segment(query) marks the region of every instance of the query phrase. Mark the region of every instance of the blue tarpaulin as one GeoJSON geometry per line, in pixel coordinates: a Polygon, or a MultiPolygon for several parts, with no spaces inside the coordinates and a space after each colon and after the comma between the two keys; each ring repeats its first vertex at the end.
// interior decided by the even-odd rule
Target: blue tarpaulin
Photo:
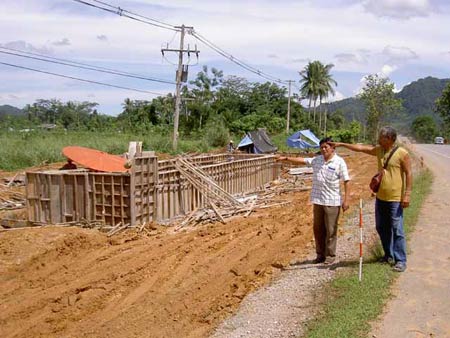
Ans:
{"type": "Polygon", "coordinates": [[[238,147],[238,148],[247,146],[253,144],[253,142],[251,138],[247,135],[245,135],[245,136],[240,142],[237,147],[238,147]]]}
{"type": "Polygon", "coordinates": [[[310,130],[306,129],[308,130],[303,130],[295,132],[293,135],[289,136],[286,142],[289,147],[304,149],[313,148],[319,148],[319,143],[320,141],[310,130]]]}

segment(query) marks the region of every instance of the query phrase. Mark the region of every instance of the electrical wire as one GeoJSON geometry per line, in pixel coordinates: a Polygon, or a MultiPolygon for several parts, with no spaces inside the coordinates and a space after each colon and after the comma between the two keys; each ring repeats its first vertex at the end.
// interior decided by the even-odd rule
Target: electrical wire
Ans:
{"type": "MultiPolygon", "coordinates": [[[[252,66],[240,60],[222,49],[210,41],[194,30],[192,29],[187,31],[198,40],[216,52],[244,69],[270,81],[285,85],[288,84],[288,81],[279,79],[252,66]]],[[[163,28],[173,30],[178,32],[181,30],[175,26],[165,23],[161,21],[144,16],[112,5],[103,1],[97,0],[91,0],[94,2],[110,8],[101,7],[83,0],[73,0],[73,1],[97,8],[103,10],[141,22],[163,28]]]]}
{"type": "Polygon", "coordinates": [[[175,84],[175,82],[159,79],[140,76],[111,69],[101,67],[93,66],[86,64],[75,62],[68,60],[60,59],[46,56],[35,53],[26,52],[3,47],[0,46],[1,49],[13,50],[21,53],[33,55],[38,55],[38,57],[32,56],[23,55],[11,52],[1,51],[0,52],[4,54],[37,60],[55,64],[59,64],[76,68],[83,69],[116,75],[144,80],[148,81],[164,83],[169,84],[175,84]]]}
{"type": "Polygon", "coordinates": [[[172,62],[163,54],[162,57],[166,62],[173,66],[177,66],[179,65],[172,62]]]}
{"type": "Polygon", "coordinates": [[[193,30],[189,30],[188,33],[195,37],[198,40],[207,46],[234,63],[247,70],[259,76],[269,80],[275,82],[282,84],[287,84],[287,81],[279,79],[273,76],[263,72],[259,70],[254,67],[247,64],[228,53],[201,35],[197,32],[193,30]]]}
{"type": "Polygon", "coordinates": [[[105,2],[94,0],[92,0],[103,5],[111,8],[111,9],[99,6],[89,2],[82,0],[71,0],[88,6],[89,6],[109,12],[121,16],[126,17],[133,20],[158,27],[174,31],[180,31],[174,26],[166,23],[147,17],[125,10],[119,7],[116,7],[105,2]]]}
{"type": "Polygon", "coordinates": [[[180,31],[176,31],[173,36],[171,40],[169,40],[171,41],[167,43],[167,45],[171,45],[174,40],[176,36],[179,32],[180,31]]]}
{"type": "Polygon", "coordinates": [[[91,0],[93,1],[112,8],[116,8],[118,9],[122,12],[128,13],[135,16],[154,22],[159,24],[162,25],[166,26],[171,29],[175,28],[175,26],[164,22],[135,13],[132,12],[124,9],[119,8],[121,7],[116,7],[103,1],[97,0],[91,0]]]}
{"type": "Polygon", "coordinates": [[[84,79],[65,75],[60,74],[46,71],[36,69],[22,66],[3,62],[0,62],[0,64],[8,66],[17,68],[36,72],[55,76],[74,80],[95,84],[111,87],[133,91],[161,96],[164,96],[165,94],[153,92],[151,91],[142,90],[129,87],[115,85],[102,82],[84,79]]]}

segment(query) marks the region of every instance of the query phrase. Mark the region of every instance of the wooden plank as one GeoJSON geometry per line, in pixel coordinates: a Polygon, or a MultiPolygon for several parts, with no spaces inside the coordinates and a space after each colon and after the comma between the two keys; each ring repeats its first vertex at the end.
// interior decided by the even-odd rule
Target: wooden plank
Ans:
{"type": "Polygon", "coordinates": [[[85,217],[86,220],[90,221],[94,220],[92,217],[92,209],[93,204],[92,202],[92,198],[90,194],[90,187],[88,175],[89,174],[85,173],[83,174],[84,182],[84,193],[85,199],[84,208],[86,212],[85,217]]]}
{"type": "Polygon", "coordinates": [[[106,215],[105,204],[105,188],[104,175],[102,175],[101,178],[101,192],[102,192],[101,196],[101,200],[102,218],[103,224],[106,224],[106,220],[105,213],[106,215]]]}
{"type": "Polygon", "coordinates": [[[210,201],[209,203],[216,214],[220,220],[221,222],[225,224],[226,223],[224,219],[220,213],[217,207],[214,203],[215,202],[210,201]]]}
{"type": "Polygon", "coordinates": [[[114,225],[116,222],[116,213],[115,188],[115,177],[113,176],[111,176],[111,205],[112,221],[114,225]]]}
{"type": "Polygon", "coordinates": [[[59,197],[60,196],[59,191],[60,182],[62,181],[62,175],[48,175],[49,193],[49,198],[50,200],[49,205],[50,219],[52,223],[59,223],[63,221],[61,213],[61,201],[59,197]]]}

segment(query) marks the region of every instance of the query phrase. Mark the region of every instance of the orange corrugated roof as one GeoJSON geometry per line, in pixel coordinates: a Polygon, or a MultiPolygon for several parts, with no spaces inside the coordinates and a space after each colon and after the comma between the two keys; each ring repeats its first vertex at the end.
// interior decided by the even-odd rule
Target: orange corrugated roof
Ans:
{"type": "Polygon", "coordinates": [[[125,167],[126,159],[119,156],[110,154],[94,149],[77,146],[69,146],[63,148],[62,152],[64,156],[76,163],[90,169],[98,171],[107,172],[126,172],[127,170],[125,167]]]}

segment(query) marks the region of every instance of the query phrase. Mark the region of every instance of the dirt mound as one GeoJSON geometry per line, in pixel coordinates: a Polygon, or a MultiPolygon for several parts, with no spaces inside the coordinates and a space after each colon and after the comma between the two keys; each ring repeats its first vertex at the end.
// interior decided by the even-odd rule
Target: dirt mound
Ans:
{"type": "MultiPolygon", "coordinates": [[[[17,230],[0,233],[0,336],[5,337],[195,337],[205,337],[224,318],[235,311],[246,294],[272,279],[291,259],[304,257],[312,244],[312,209],[308,202],[309,192],[299,192],[294,194],[281,196],[284,200],[289,199],[292,203],[282,207],[259,210],[247,218],[235,218],[225,224],[217,223],[175,233],[171,230],[160,227],[149,236],[130,231],[110,238],[94,230],[55,227],[17,230]]],[[[366,155],[354,154],[343,154],[352,171],[352,204],[356,209],[359,197],[369,198],[367,183],[375,167],[375,159],[366,155]]]]}

